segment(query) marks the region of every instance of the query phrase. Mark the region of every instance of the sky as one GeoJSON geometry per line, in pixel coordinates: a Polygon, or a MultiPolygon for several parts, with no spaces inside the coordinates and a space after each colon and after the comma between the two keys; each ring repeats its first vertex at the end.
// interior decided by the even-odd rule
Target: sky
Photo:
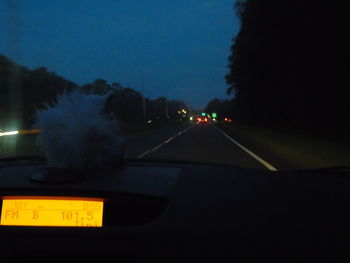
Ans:
{"type": "Polygon", "coordinates": [[[18,63],[32,69],[43,66],[63,77],[81,85],[91,82],[100,77],[110,82],[117,82],[140,91],[152,99],[161,96],[185,101],[189,105],[198,109],[204,108],[208,101],[216,97],[222,99],[229,98],[226,94],[227,86],[223,77],[228,73],[227,65],[233,38],[238,33],[240,24],[233,8],[234,0],[66,0],[0,0],[0,53],[10,57],[18,63]],[[9,2],[19,3],[19,8],[9,7],[9,2]]]}

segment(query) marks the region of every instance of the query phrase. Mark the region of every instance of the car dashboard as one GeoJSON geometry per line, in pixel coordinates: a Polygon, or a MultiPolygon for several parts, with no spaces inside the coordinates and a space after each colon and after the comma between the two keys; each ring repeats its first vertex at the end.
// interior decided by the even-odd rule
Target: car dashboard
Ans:
{"type": "MultiPolygon", "coordinates": [[[[331,174],[320,171],[295,171],[273,172],[261,170],[247,169],[232,166],[158,161],[127,161],[121,166],[113,170],[96,172],[82,180],[70,183],[52,184],[39,183],[32,180],[32,176],[45,170],[45,162],[41,160],[30,160],[18,162],[6,162],[0,165],[0,191],[2,206],[7,198],[23,198],[103,200],[103,216],[102,225],[98,227],[58,226],[0,225],[0,253],[2,262],[74,262],[84,260],[107,260],[111,256],[117,262],[185,262],[202,261],[206,262],[234,260],[241,262],[257,262],[265,259],[290,262],[306,260],[332,260],[348,257],[350,226],[349,208],[350,192],[350,182],[348,176],[341,174],[331,174]]],[[[7,212],[1,207],[1,217],[18,217],[18,212],[7,212]]]]}

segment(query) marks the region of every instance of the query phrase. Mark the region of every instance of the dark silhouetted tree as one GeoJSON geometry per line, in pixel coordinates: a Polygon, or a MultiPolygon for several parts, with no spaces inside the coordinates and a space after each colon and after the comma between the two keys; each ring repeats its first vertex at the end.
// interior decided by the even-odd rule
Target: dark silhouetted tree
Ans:
{"type": "Polygon", "coordinates": [[[350,103],[348,103],[348,92],[350,81],[348,74],[350,58],[350,20],[345,2],[335,3],[328,1],[277,0],[248,0],[238,2],[236,6],[241,22],[241,28],[234,41],[229,58],[229,73],[225,78],[228,85],[227,93],[234,94],[234,110],[241,120],[259,123],[274,123],[282,125],[292,124],[315,130],[323,129],[327,126],[333,129],[337,128],[346,128],[350,122],[350,103]]]}

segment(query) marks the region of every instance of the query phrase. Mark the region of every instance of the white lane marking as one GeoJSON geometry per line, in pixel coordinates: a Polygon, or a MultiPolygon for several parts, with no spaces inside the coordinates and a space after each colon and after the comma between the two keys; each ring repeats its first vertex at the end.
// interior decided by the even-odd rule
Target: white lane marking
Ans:
{"type": "Polygon", "coordinates": [[[137,157],[137,159],[141,158],[151,152],[148,150],[147,151],[137,157]]]}
{"type": "Polygon", "coordinates": [[[228,135],[223,131],[212,124],[212,126],[213,126],[226,137],[235,144],[247,153],[258,161],[262,164],[268,169],[271,171],[277,171],[277,169],[267,162],[255,154],[239,143],[228,135]]]}
{"type": "Polygon", "coordinates": [[[165,141],[156,146],[150,150],[148,150],[143,153],[136,158],[139,159],[145,156],[146,155],[151,153],[159,149],[160,147],[174,139],[185,132],[187,130],[193,127],[194,126],[191,126],[182,131],[176,134],[176,135],[169,138],[165,141]]]}
{"type": "Polygon", "coordinates": [[[157,150],[163,145],[164,145],[164,142],[162,142],[162,143],[158,145],[152,149],[151,148],[151,152],[153,152],[157,150]]]}
{"type": "Polygon", "coordinates": [[[174,137],[171,137],[165,141],[164,144],[171,142],[170,141],[174,139],[174,137]]]}

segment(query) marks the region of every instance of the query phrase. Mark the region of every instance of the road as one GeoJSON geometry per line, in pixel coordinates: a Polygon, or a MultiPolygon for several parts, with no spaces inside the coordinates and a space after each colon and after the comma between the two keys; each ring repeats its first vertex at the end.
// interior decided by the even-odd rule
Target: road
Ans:
{"type": "MultiPolygon", "coordinates": [[[[179,123],[181,122],[125,137],[126,158],[174,160],[233,165],[249,168],[267,169],[272,171],[279,170],[290,170],[340,166],[349,166],[350,144],[342,141],[336,142],[298,135],[283,134],[275,132],[267,132],[263,130],[243,128],[237,125],[209,124],[179,123]]],[[[36,133],[26,135],[0,136],[0,158],[9,157],[44,156],[36,145],[36,133]]]]}
{"type": "MultiPolygon", "coordinates": [[[[208,163],[237,165],[243,167],[263,169],[276,170],[276,168],[267,162],[260,156],[246,148],[234,139],[230,137],[221,130],[212,124],[196,124],[188,122],[149,131],[126,137],[126,157],[130,158],[147,159],[157,159],[187,161],[208,163]]],[[[15,135],[0,138],[0,157],[26,156],[43,156],[35,143],[36,135],[15,135]]]]}
{"type": "Polygon", "coordinates": [[[175,128],[166,128],[135,135],[127,138],[126,143],[126,156],[130,158],[149,159],[163,159],[200,162],[222,164],[237,165],[242,167],[275,170],[277,169],[262,158],[245,147],[212,124],[197,124],[189,123],[180,125],[175,128]]]}

